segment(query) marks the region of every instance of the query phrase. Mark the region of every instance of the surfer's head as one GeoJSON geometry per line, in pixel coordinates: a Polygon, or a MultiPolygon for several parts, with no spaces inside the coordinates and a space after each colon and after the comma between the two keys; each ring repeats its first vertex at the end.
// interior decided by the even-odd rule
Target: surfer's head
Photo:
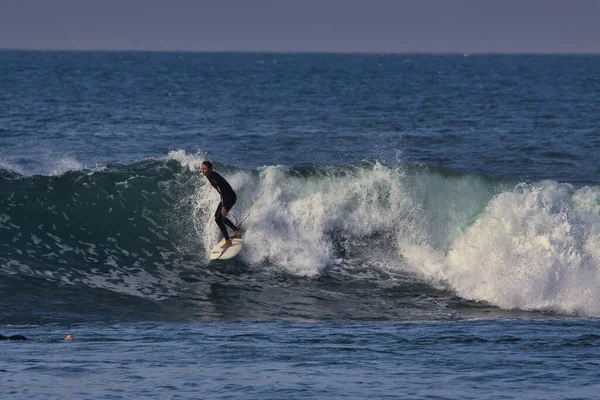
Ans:
{"type": "Polygon", "coordinates": [[[204,161],[201,166],[201,170],[203,175],[206,176],[212,171],[213,167],[212,162],[208,161],[204,161]]]}

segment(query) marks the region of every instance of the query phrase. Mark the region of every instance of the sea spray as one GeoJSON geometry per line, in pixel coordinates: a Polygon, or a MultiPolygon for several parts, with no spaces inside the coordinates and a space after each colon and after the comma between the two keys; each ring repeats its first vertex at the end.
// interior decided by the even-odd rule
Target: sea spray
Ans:
{"type": "Polygon", "coordinates": [[[532,185],[520,185],[513,190],[498,194],[492,199],[476,222],[452,243],[443,257],[438,254],[428,259],[413,260],[425,275],[438,281],[445,281],[463,298],[485,301],[506,309],[538,310],[600,316],[600,258],[596,249],[600,239],[600,217],[595,209],[588,206],[598,199],[597,191],[586,188],[576,190],[570,185],[547,181],[532,185]]]}

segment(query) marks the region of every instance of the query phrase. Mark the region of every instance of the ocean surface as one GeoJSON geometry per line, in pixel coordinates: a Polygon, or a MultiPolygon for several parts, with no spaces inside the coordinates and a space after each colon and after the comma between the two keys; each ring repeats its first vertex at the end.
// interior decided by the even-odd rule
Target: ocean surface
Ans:
{"type": "Polygon", "coordinates": [[[600,388],[600,55],[265,54],[257,53],[34,52],[0,50],[0,335],[25,335],[27,341],[0,340],[0,397],[19,399],[128,399],[132,398],[259,399],[596,399],[600,388]],[[231,217],[245,226],[243,251],[234,260],[210,262],[207,255],[221,237],[212,216],[220,198],[199,171],[204,159],[210,159],[239,195],[231,217]]]}

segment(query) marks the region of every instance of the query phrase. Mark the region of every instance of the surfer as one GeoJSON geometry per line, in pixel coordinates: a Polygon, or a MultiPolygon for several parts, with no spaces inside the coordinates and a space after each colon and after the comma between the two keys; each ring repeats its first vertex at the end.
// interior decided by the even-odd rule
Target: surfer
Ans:
{"type": "Polygon", "coordinates": [[[222,248],[227,248],[232,246],[233,244],[227,231],[226,225],[232,229],[232,235],[238,237],[240,228],[236,226],[226,217],[228,213],[237,201],[237,196],[228,182],[219,174],[213,171],[213,164],[209,161],[204,161],[201,166],[202,174],[207,178],[210,183],[219,193],[221,197],[221,200],[215,213],[215,221],[226,241],[222,248]]]}

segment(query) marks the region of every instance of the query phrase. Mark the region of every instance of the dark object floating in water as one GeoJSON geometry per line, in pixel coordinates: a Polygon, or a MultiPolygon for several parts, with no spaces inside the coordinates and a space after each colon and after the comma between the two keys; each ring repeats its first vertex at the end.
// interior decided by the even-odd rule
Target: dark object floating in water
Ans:
{"type": "Polygon", "coordinates": [[[5,336],[1,334],[0,335],[0,340],[10,340],[21,341],[28,340],[25,336],[19,335],[5,336]]]}

